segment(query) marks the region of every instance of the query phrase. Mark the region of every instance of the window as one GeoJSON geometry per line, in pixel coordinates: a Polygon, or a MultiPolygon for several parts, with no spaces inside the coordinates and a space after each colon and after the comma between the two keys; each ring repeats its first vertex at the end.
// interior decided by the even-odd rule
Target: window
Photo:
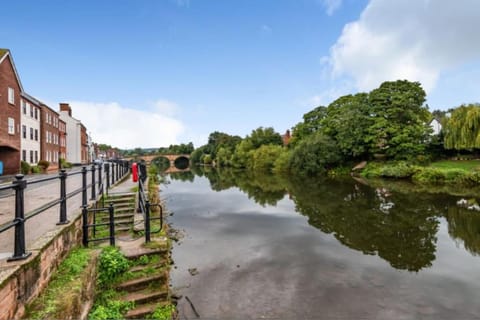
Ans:
{"type": "Polygon", "coordinates": [[[9,87],[8,88],[8,101],[10,104],[14,104],[15,103],[14,94],[14,89],[9,87]]]}
{"type": "Polygon", "coordinates": [[[37,119],[38,119],[38,108],[34,108],[34,118],[37,119]]]}
{"type": "Polygon", "coordinates": [[[8,121],[8,134],[12,135],[15,134],[15,123],[14,118],[10,118],[9,116],[8,121]]]}
{"type": "Polygon", "coordinates": [[[34,157],[34,151],[32,150],[30,150],[30,163],[33,163],[34,157]]]}
{"type": "Polygon", "coordinates": [[[35,141],[38,141],[38,129],[35,129],[35,141]]]}
{"type": "Polygon", "coordinates": [[[33,128],[30,128],[30,139],[33,140],[34,138],[34,132],[33,128]]]}
{"type": "Polygon", "coordinates": [[[35,163],[38,163],[38,152],[39,151],[35,150],[35,163]]]}
{"type": "Polygon", "coordinates": [[[26,150],[22,150],[22,161],[26,161],[26,150]]]}
{"type": "Polygon", "coordinates": [[[25,140],[26,138],[26,133],[27,129],[26,131],[26,126],[24,125],[22,125],[22,136],[25,140]]]}
{"type": "Polygon", "coordinates": [[[30,111],[30,117],[32,117],[33,119],[34,115],[34,110],[33,110],[34,108],[31,104],[27,102],[27,107],[30,111]]]}
{"type": "Polygon", "coordinates": [[[23,114],[26,114],[27,113],[26,108],[26,104],[24,100],[22,99],[21,98],[21,103],[23,114]]]}

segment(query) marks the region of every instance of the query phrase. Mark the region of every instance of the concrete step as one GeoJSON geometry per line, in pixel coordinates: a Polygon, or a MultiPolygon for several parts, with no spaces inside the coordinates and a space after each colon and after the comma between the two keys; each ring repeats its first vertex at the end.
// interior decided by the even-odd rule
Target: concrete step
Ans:
{"type": "Polygon", "coordinates": [[[138,272],[142,271],[146,269],[157,269],[165,267],[169,262],[169,261],[166,257],[159,262],[155,264],[151,265],[141,265],[133,267],[128,271],[132,272],[138,272]]]}
{"type": "Polygon", "coordinates": [[[129,293],[120,299],[123,301],[130,302],[134,302],[136,306],[149,303],[163,300],[167,299],[168,295],[168,287],[165,285],[153,290],[150,289],[136,292],[129,293]]]}
{"type": "Polygon", "coordinates": [[[141,305],[131,310],[129,310],[125,316],[126,319],[146,319],[148,315],[152,314],[156,309],[156,308],[168,305],[168,302],[156,302],[158,303],[147,304],[141,305]]]}
{"type": "Polygon", "coordinates": [[[161,273],[154,275],[130,280],[117,285],[117,290],[121,290],[129,292],[139,291],[143,289],[155,287],[159,288],[167,284],[168,279],[167,278],[167,272],[161,272],[161,273]]]}
{"type": "Polygon", "coordinates": [[[145,249],[139,250],[133,253],[127,254],[126,253],[126,258],[130,260],[134,260],[140,258],[141,256],[148,255],[146,256],[161,254],[165,254],[168,252],[167,248],[159,248],[157,249],[145,249]]]}

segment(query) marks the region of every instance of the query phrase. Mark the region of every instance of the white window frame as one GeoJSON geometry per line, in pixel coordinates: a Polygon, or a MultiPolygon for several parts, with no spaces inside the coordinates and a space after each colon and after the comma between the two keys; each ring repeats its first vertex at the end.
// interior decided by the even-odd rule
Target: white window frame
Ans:
{"type": "Polygon", "coordinates": [[[8,103],[13,104],[14,106],[15,102],[15,90],[13,88],[9,87],[8,88],[8,103]]]}
{"type": "Polygon", "coordinates": [[[10,117],[8,117],[8,134],[13,135],[15,134],[15,119],[10,117]]]}

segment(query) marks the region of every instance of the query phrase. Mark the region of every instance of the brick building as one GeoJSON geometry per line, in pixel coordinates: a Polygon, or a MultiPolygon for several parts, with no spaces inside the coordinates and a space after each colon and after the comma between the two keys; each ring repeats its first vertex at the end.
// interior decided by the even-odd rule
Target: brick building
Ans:
{"type": "Polygon", "coordinates": [[[55,111],[46,105],[42,103],[41,106],[41,159],[49,162],[50,164],[48,170],[54,170],[58,169],[59,161],[60,144],[59,143],[59,114],[55,111]]]}
{"type": "Polygon", "coordinates": [[[0,49],[0,158],[3,174],[14,174],[19,172],[20,164],[21,137],[20,130],[20,109],[21,93],[23,89],[11,55],[10,51],[6,49],[0,49]]]}

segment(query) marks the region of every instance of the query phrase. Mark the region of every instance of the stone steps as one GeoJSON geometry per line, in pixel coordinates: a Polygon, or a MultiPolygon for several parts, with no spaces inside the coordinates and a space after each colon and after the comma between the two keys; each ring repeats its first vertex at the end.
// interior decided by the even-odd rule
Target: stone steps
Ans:
{"type": "Polygon", "coordinates": [[[165,286],[168,280],[166,272],[161,272],[161,273],[153,275],[135,279],[130,280],[120,284],[116,287],[118,291],[119,290],[130,292],[130,293],[148,288],[165,286]]]}
{"type": "Polygon", "coordinates": [[[168,295],[168,286],[164,285],[155,290],[149,289],[133,292],[127,294],[121,298],[122,301],[129,302],[134,302],[135,306],[138,306],[149,303],[153,303],[158,301],[167,299],[168,295]]]}
{"type": "Polygon", "coordinates": [[[125,316],[126,319],[146,319],[148,315],[152,314],[156,309],[156,308],[168,305],[168,304],[169,303],[161,301],[163,302],[159,302],[150,304],[144,304],[137,307],[131,310],[129,310],[125,316]]]}

